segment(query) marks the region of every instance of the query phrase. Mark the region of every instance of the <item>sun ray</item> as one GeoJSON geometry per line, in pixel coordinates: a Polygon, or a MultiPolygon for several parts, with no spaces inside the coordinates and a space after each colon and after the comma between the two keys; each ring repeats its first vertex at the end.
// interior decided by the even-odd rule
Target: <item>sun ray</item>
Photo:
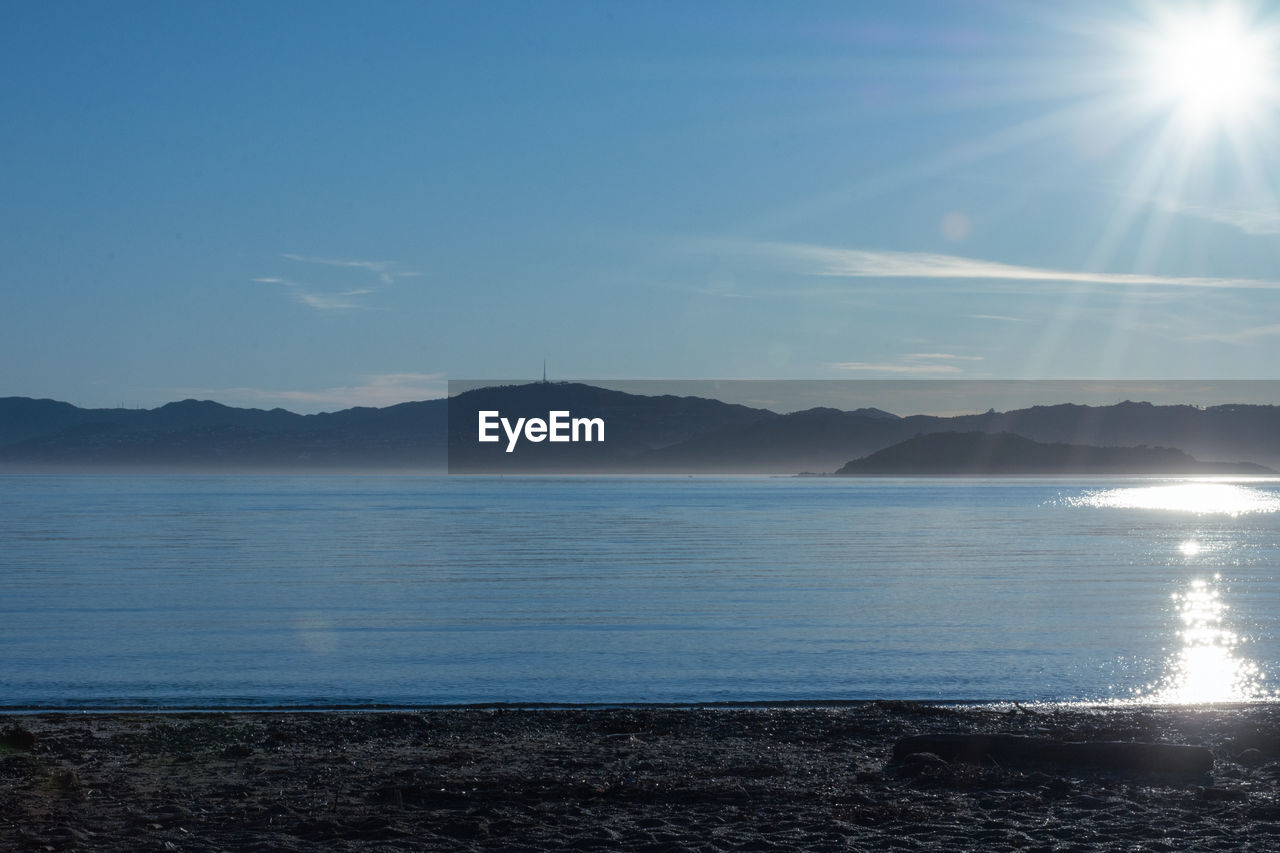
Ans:
{"type": "Polygon", "coordinates": [[[838,209],[888,196],[975,164],[1041,143],[1061,138],[1081,127],[1110,126],[1121,123],[1132,111],[1132,106],[1116,99],[1085,98],[1058,107],[1050,111],[953,145],[929,157],[892,170],[860,177],[739,222],[739,230],[750,232],[771,232],[823,217],[838,209]]]}
{"type": "Polygon", "coordinates": [[[1158,194],[1164,177],[1167,152],[1173,145],[1176,138],[1176,129],[1166,124],[1160,130],[1160,135],[1151,147],[1154,154],[1144,158],[1139,170],[1122,193],[1113,213],[1102,230],[1085,264],[1092,268],[1106,269],[1111,267],[1120,246],[1145,209],[1149,207],[1150,199],[1158,194]]]}

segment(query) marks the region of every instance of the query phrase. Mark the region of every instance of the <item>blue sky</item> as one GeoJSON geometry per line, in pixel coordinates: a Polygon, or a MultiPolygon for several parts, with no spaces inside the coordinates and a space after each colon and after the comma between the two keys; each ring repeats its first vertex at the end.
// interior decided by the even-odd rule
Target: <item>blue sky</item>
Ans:
{"type": "Polygon", "coordinates": [[[450,379],[535,377],[545,357],[555,378],[1273,379],[1280,350],[1280,192],[1274,62],[1280,10],[1275,4],[944,2],[850,3],[127,3],[8,4],[0,39],[0,245],[0,394],[51,397],[89,406],[152,405],[195,395],[232,404],[314,411],[440,396],[450,379]],[[1189,35],[1222,31],[1226,51],[1186,46],[1189,35]]]}

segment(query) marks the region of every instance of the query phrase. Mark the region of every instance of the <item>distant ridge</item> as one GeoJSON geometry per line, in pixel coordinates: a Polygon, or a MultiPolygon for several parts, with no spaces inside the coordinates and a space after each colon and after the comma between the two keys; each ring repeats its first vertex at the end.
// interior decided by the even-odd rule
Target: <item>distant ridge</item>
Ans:
{"type": "Polygon", "coordinates": [[[664,395],[636,395],[580,383],[552,382],[477,388],[449,399],[449,460],[451,470],[557,470],[630,470],[655,449],[677,445],[708,433],[736,429],[781,416],[769,411],[700,397],[664,395]],[[605,443],[595,446],[542,444],[525,446],[521,454],[505,454],[503,444],[482,445],[476,442],[478,411],[495,410],[510,418],[546,417],[552,409],[603,418],[608,426],[605,443]]]}
{"type": "Polygon", "coordinates": [[[1130,401],[1108,406],[1066,404],[952,417],[916,415],[901,417],[873,407],[849,411],[821,407],[785,414],[700,397],[630,394],[578,383],[549,382],[474,389],[449,399],[408,402],[382,408],[361,407],[307,416],[280,409],[235,408],[211,401],[183,400],[152,409],[83,409],[64,402],[20,397],[0,398],[0,471],[152,470],[157,471],[443,471],[451,461],[459,472],[718,474],[792,474],[802,471],[834,471],[849,462],[917,436],[943,432],[1011,433],[1036,442],[1111,447],[1173,447],[1197,459],[1231,459],[1280,469],[1280,407],[1264,405],[1160,406],[1130,401]],[[514,454],[474,442],[477,412],[483,408],[514,416],[544,416],[553,409],[606,418],[609,440],[599,446],[524,445],[514,454]]]}
{"type": "Polygon", "coordinates": [[[1037,442],[1011,433],[942,432],[917,436],[848,463],[835,473],[839,476],[876,475],[1121,475],[1192,476],[1222,475],[1257,476],[1275,474],[1272,469],[1250,463],[1201,462],[1177,449],[1160,447],[1113,447],[1037,442]]]}
{"type": "Polygon", "coordinates": [[[0,399],[0,470],[162,470],[166,471],[251,469],[256,470],[403,469],[441,472],[445,467],[446,400],[404,403],[380,409],[358,407],[331,413],[301,415],[278,408],[269,410],[230,407],[211,401],[183,400],[152,409],[82,409],[58,401],[11,397],[0,399]]]}

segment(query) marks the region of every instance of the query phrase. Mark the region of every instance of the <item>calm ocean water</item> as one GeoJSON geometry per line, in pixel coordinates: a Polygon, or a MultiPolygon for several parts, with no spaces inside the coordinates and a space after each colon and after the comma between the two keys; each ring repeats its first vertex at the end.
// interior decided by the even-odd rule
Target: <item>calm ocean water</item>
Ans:
{"type": "Polygon", "coordinates": [[[0,706],[285,705],[364,703],[784,701],[889,698],[968,700],[1229,700],[1267,697],[1280,683],[1280,482],[1181,483],[1144,480],[471,478],[317,477],[13,477],[0,479],[0,706]]]}

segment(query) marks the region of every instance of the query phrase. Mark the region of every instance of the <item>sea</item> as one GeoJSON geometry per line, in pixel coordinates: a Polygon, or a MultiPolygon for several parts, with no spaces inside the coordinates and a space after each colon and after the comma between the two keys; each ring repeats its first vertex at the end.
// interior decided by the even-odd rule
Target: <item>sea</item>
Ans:
{"type": "Polygon", "coordinates": [[[893,699],[956,702],[1200,703],[1273,700],[1280,685],[1280,481],[1039,478],[949,478],[230,476],[0,476],[0,709],[51,709],[402,706],[473,704],[782,703],[893,699]]]}

